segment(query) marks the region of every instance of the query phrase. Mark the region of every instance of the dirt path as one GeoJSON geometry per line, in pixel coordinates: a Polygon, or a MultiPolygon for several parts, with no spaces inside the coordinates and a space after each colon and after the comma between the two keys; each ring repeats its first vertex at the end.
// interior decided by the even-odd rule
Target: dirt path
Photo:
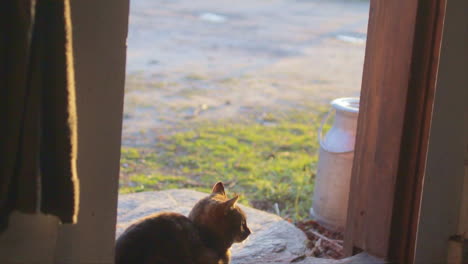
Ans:
{"type": "Polygon", "coordinates": [[[129,146],[142,145],[155,142],[158,137],[202,120],[235,119],[255,119],[267,112],[301,108],[307,109],[314,105],[327,103],[331,98],[343,96],[359,96],[368,14],[368,2],[363,1],[309,0],[144,0],[133,0],[131,4],[130,25],[128,41],[127,74],[123,144],[129,146]]]}

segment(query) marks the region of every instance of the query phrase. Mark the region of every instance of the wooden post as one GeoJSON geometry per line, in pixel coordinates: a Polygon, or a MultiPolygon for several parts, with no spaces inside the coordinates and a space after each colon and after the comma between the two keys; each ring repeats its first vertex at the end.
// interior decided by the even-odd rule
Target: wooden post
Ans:
{"type": "Polygon", "coordinates": [[[424,175],[425,162],[440,48],[445,7],[445,0],[399,0],[387,1],[371,0],[367,45],[363,76],[354,165],[352,174],[345,242],[345,250],[348,255],[364,250],[375,256],[400,263],[413,263],[422,180],[424,175]]]}

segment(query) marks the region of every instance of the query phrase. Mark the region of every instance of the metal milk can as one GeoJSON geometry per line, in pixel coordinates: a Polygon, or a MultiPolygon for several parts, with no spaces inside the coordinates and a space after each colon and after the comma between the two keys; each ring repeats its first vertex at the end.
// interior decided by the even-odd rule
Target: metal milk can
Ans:
{"type": "Polygon", "coordinates": [[[310,212],[312,217],[318,222],[326,227],[336,230],[343,230],[346,223],[348,200],[351,173],[354,154],[354,150],[359,106],[359,98],[339,98],[332,101],[331,104],[332,108],[328,114],[323,120],[318,135],[320,146],[318,163],[313,198],[313,203],[310,212]],[[324,125],[329,118],[333,110],[336,112],[333,124],[331,128],[325,136],[322,135],[324,125]]]}

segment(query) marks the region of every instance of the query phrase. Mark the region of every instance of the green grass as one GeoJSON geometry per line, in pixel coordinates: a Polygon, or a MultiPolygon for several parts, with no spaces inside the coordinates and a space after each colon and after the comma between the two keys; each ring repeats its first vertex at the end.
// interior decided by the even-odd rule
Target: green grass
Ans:
{"type": "Polygon", "coordinates": [[[208,78],[205,76],[200,74],[194,73],[190,74],[189,74],[185,76],[185,79],[189,81],[200,81],[205,80],[208,78]]]}
{"type": "Polygon", "coordinates": [[[316,169],[318,147],[317,138],[317,128],[324,111],[310,111],[306,113],[295,112],[274,118],[275,124],[266,126],[256,123],[232,123],[227,121],[214,123],[205,123],[197,125],[193,130],[173,134],[155,146],[147,148],[122,148],[121,171],[121,193],[178,188],[190,188],[208,192],[213,184],[218,181],[223,181],[229,193],[237,193],[242,195],[241,202],[263,210],[274,212],[274,203],[278,204],[281,216],[298,220],[308,216],[314,184],[314,173],[316,169]]]}

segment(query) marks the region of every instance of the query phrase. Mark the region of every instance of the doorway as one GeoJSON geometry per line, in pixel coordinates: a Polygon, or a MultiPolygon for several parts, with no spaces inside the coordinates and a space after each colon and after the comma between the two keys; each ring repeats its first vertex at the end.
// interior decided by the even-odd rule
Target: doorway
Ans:
{"type": "MultiPolygon", "coordinates": [[[[242,204],[279,216],[289,222],[296,223],[309,218],[319,147],[317,135],[321,121],[329,109],[329,101],[339,97],[359,97],[363,65],[369,8],[369,1],[294,1],[286,0],[264,1],[236,1],[235,6],[229,1],[155,1],[140,0],[131,2],[129,26],[120,179],[120,195],[130,197],[133,193],[162,191],[172,189],[189,189],[208,193],[214,182],[223,181],[230,192],[242,194],[242,204]]],[[[130,215],[121,211],[118,229],[125,227],[130,215]]]]}

